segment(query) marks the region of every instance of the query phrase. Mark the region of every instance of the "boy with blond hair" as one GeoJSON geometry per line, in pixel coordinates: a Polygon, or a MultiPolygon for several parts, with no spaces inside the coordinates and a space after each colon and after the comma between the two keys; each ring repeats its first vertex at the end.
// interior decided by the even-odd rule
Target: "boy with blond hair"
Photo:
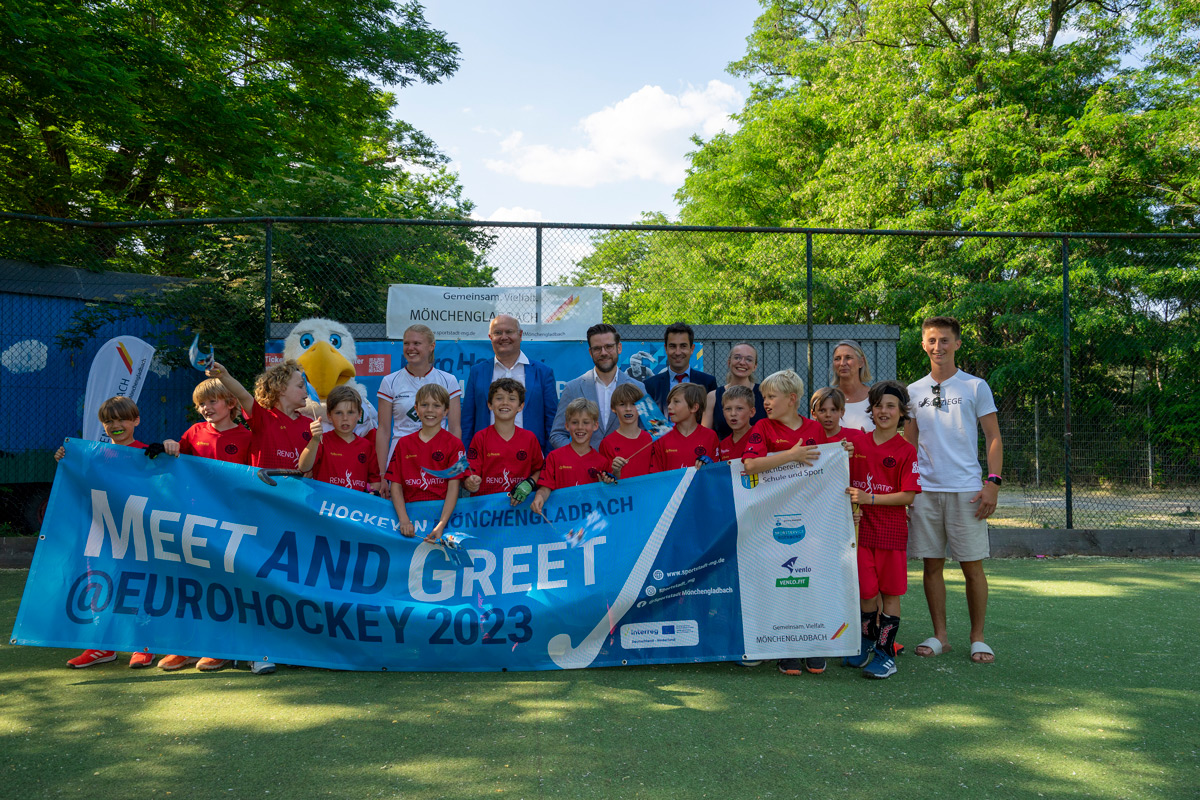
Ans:
{"type": "Polygon", "coordinates": [[[196,386],[193,392],[193,402],[198,413],[203,417],[203,421],[194,424],[177,441],[168,439],[163,442],[164,450],[169,456],[184,454],[244,465],[249,464],[252,441],[252,433],[236,421],[241,409],[234,394],[217,379],[206,379],[196,386]]]}
{"type": "Polygon", "coordinates": [[[374,493],[378,491],[380,483],[374,444],[354,432],[362,415],[362,398],[354,388],[346,385],[338,385],[330,391],[326,399],[326,415],[333,428],[329,436],[324,433],[324,424],[319,418],[310,424],[311,439],[302,452],[298,461],[298,469],[307,472],[311,471],[313,479],[354,490],[374,493]]]}
{"type": "Polygon", "coordinates": [[[720,459],[719,439],[713,430],[700,425],[707,401],[707,393],[702,385],[684,382],[672,387],[667,395],[667,404],[664,410],[673,425],[672,429],[653,443],[651,459],[651,472],[659,472],[701,465],[720,459]]]}
{"type": "Polygon", "coordinates": [[[599,451],[611,466],[611,471],[616,478],[632,478],[647,474],[651,471],[651,456],[652,436],[640,427],[637,404],[645,394],[633,382],[617,385],[612,394],[611,408],[618,421],[618,428],[602,440],[599,451]]]}
{"type": "Polygon", "coordinates": [[[416,389],[413,408],[421,424],[420,430],[400,438],[392,455],[385,477],[389,482],[401,484],[401,491],[391,491],[391,497],[400,525],[400,533],[407,538],[415,537],[415,527],[406,504],[429,500],[443,500],[442,508],[438,521],[423,540],[432,543],[440,539],[453,512],[460,491],[461,477],[445,478],[430,474],[427,470],[447,470],[464,458],[464,449],[460,440],[442,426],[450,407],[450,394],[441,384],[429,383],[416,389]]]}
{"type": "Polygon", "coordinates": [[[474,495],[509,493],[511,505],[518,505],[526,499],[536,486],[544,460],[542,450],[536,435],[532,431],[516,426],[517,415],[523,411],[526,392],[525,386],[513,378],[501,378],[494,381],[488,389],[487,406],[494,420],[493,424],[475,433],[467,451],[470,469],[464,482],[464,487],[474,495]]]}

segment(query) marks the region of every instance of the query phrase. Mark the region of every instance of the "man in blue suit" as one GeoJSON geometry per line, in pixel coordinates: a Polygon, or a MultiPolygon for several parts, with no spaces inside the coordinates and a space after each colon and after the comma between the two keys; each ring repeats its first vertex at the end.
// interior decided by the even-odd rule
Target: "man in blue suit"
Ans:
{"type": "Polygon", "coordinates": [[[488,391],[493,381],[500,378],[514,378],[526,388],[525,407],[517,416],[515,424],[534,433],[544,452],[548,452],[548,438],[558,407],[555,377],[551,368],[542,362],[532,361],[521,351],[523,333],[517,320],[510,315],[499,315],[489,323],[489,336],[494,350],[494,360],[479,360],[471,367],[462,404],[461,423],[464,444],[468,447],[475,433],[491,425],[493,421],[487,402],[488,391]]]}
{"type": "Polygon", "coordinates": [[[718,386],[714,376],[697,370],[690,369],[690,362],[694,349],[694,331],[688,324],[676,323],[666,327],[664,338],[668,369],[645,380],[645,391],[665,411],[666,401],[671,388],[680,383],[690,382],[701,385],[706,392],[714,392],[718,386]]]}
{"type": "Polygon", "coordinates": [[[587,335],[589,353],[593,361],[594,368],[566,384],[559,401],[559,409],[554,421],[550,438],[552,450],[570,443],[570,436],[566,430],[565,409],[572,400],[580,397],[596,402],[600,412],[599,426],[590,439],[592,447],[597,450],[603,438],[620,426],[617,417],[611,410],[611,398],[616,386],[629,382],[644,392],[644,386],[617,367],[621,350],[620,335],[612,325],[601,323],[588,328],[587,335]]]}

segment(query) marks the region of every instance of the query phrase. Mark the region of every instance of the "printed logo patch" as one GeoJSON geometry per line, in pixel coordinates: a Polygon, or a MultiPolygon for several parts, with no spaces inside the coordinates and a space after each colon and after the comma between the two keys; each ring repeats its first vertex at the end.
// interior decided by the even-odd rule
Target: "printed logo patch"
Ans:
{"type": "Polygon", "coordinates": [[[229,455],[236,455],[239,451],[238,445],[230,443],[224,446],[224,452],[229,455]]]}
{"type": "Polygon", "coordinates": [[[470,447],[468,450],[468,459],[474,460],[478,458],[478,450],[474,447],[470,447]]]}
{"type": "Polygon", "coordinates": [[[885,467],[890,468],[895,467],[897,462],[894,457],[888,456],[883,459],[882,463],[885,467]]]}
{"type": "Polygon", "coordinates": [[[516,460],[520,461],[524,461],[528,459],[528,455],[525,451],[521,450],[516,453],[516,460]]]}
{"type": "Polygon", "coordinates": [[[366,463],[367,457],[365,453],[358,453],[357,459],[359,463],[366,463]]]}

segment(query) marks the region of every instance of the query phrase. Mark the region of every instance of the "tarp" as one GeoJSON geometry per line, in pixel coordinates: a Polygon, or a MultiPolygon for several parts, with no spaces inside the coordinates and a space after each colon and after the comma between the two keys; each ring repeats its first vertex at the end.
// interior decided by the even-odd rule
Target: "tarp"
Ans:
{"type": "Polygon", "coordinates": [[[848,458],[839,444],[823,446],[816,467],[791,465],[756,476],[744,475],[737,461],[555,491],[546,504],[546,521],[499,495],[460,500],[447,529],[461,537],[460,552],[421,541],[440,513],[441,502],[410,504],[419,537],[402,538],[390,501],[301,478],[280,478],[272,488],[252,468],[186,456],[149,458],[133,448],[72,440],[57,472],[47,516],[12,636],[14,644],[179,653],[358,670],[521,670],[854,654],[859,647],[855,544],[848,498],[848,458]]]}

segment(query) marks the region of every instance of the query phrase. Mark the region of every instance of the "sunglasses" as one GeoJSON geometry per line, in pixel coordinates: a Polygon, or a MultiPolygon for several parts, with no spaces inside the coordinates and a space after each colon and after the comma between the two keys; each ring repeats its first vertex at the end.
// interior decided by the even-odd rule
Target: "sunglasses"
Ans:
{"type": "Polygon", "coordinates": [[[934,384],[932,388],[934,398],[931,404],[936,408],[940,408],[942,404],[941,391],[941,384],[934,384]]]}

